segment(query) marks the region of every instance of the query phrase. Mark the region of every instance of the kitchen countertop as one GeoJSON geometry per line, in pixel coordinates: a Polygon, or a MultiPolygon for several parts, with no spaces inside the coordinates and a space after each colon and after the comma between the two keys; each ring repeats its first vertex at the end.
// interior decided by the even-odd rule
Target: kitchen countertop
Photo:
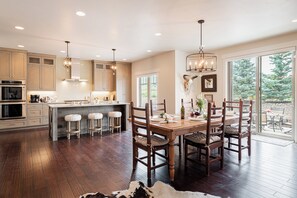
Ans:
{"type": "Polygon", "coordinates": [[[114,102],[110,103],[106,102],[108,103],[96,103],[80,104],[54,104],[48,103],[49,107],[54,108],[60,108],[77,107],[84,107],[101,106],[106,106],[123,105],[127,105],[130,103],[121,103],[123,102],[116,103],[114,102]]]}

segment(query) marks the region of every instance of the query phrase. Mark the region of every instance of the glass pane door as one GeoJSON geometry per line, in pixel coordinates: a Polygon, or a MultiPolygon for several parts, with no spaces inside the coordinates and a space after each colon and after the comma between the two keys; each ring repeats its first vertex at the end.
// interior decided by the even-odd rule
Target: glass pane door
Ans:
{"type": "Polygon", "coordinates": [[[256,119],[257,121],[256,106],[255,102],[256,96],[256,58],[245,58],[247,59],[242,59],[230,62],[229,61],[230,84],[229,99],[233,100],[237,100],[241,99],[246,100],[253,100],[253,119],[252,132],[256,131],[256,119]]]}
{"type": "Polygon", "coordinates": [[[260,57],[261,66],[260,69],[261,70],[260,81],[260,98],[261,126],[260,128],[262,133],[266,133],[272,135],[279,135],[288,136],[292,137],[292,133],[293,107],[293,94],[292,85],[293,81],[292,74],[292,62],[293,52],[284,52],[260,57]]]}
{"type": "Polygon", "coordinates": [[[138,86],[137,90],[138,106],[144,107],[146,102],[147,103],[148,103],[150,99],[151,101],[152,99],[155,104],[157,101],[157,91],[158,85],[157,78],[157,74],[153,74],[151,75],[147,75],[139,77],[137,79],[138,84],[136,85],[138,86]]]}

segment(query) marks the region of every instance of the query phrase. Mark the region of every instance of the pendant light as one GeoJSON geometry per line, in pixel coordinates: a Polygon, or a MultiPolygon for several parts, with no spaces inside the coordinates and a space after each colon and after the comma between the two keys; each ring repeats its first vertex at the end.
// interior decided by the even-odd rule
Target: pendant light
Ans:
{"type": "Polygon", "coordinates": [[[202,34],[202,24],[206,21],[202,20],[198,20],[198,24],[200,24],[200,44],[198,53],[191,54],[187,56],[186,61],[186,71],[196,72],[201,73],[212,72],[216,71],[217,67],[217,58],[214,54],[210,53],[204,53],[203,49],[202,34]]]}
{"type": "Polygon", "coordinates": [[[115,54],[116,49],[112,49],[113,53],[113,60],[111,68],[113,71],[113,75],[115,75],[116,71],[116,67],[115,54]]]}
{"type": "Polygon", "coordinates": [[[67,55],[65,59],[64,60],[64,65],[67,70],[68,72],[71,67],[71,58],[69,57],[68,50],[68,43],[69,45],[70,41],[65,41],[65,42],[67,46],[67,55]]]}

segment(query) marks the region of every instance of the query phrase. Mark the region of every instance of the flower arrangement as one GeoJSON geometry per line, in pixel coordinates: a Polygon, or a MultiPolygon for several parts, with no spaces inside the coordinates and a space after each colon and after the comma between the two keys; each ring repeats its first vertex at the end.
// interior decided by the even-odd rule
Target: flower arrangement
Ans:
{"type": "Polygon", "coordinates": [[[202,98],[198,98],[197,96],[196,100],[196,104],[199,109],[200,113],[201,113],[204,108],[206,104],[205,99],[202,98]]]}

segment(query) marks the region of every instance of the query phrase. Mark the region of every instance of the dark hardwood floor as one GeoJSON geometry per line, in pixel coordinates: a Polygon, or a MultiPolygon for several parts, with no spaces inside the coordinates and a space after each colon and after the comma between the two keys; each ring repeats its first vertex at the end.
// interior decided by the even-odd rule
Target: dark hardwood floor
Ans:
{"type": "MultiPolygon", "coordinates": [[[[109,195],[114,190],[126,189],[131,180],[140,180],[146,183],[146,169],[143,165],[139,164],[136,171],[132,174],[132,161],[131,134],[127,132],[108,134],[102,136],[96,135],[92,138],[88,135],[84,135],[79,139],[73,138],[69,141],[65,139],[60,139],[56,142],[52,142],[48,137],[47,129],[35,129],[23,131],[0,133],[0,197],[66,197],[76,197],[87,192],[100,191],[109,195]]],[[[297,145],[293,144],[283,147],[265,143],[252,141],[252,155],[249,159],[246,151],[240,164],[235,153],[225,152],[225,165],[224,170],[219,170],[219,165],[214,165],[211,170],[211,175],[207,178],[203,168],[189,162],[189,167],[185,171],[183,157],[176,155],[176,169],[175,181],[172,185],[178,190],[182,190],[206,192],[215,195],[225,197],[297,197],[297,145]]],[[[153,181],[160,180],[169,184],[167,166],[156,170],[152,177],[153,181]]]]}

